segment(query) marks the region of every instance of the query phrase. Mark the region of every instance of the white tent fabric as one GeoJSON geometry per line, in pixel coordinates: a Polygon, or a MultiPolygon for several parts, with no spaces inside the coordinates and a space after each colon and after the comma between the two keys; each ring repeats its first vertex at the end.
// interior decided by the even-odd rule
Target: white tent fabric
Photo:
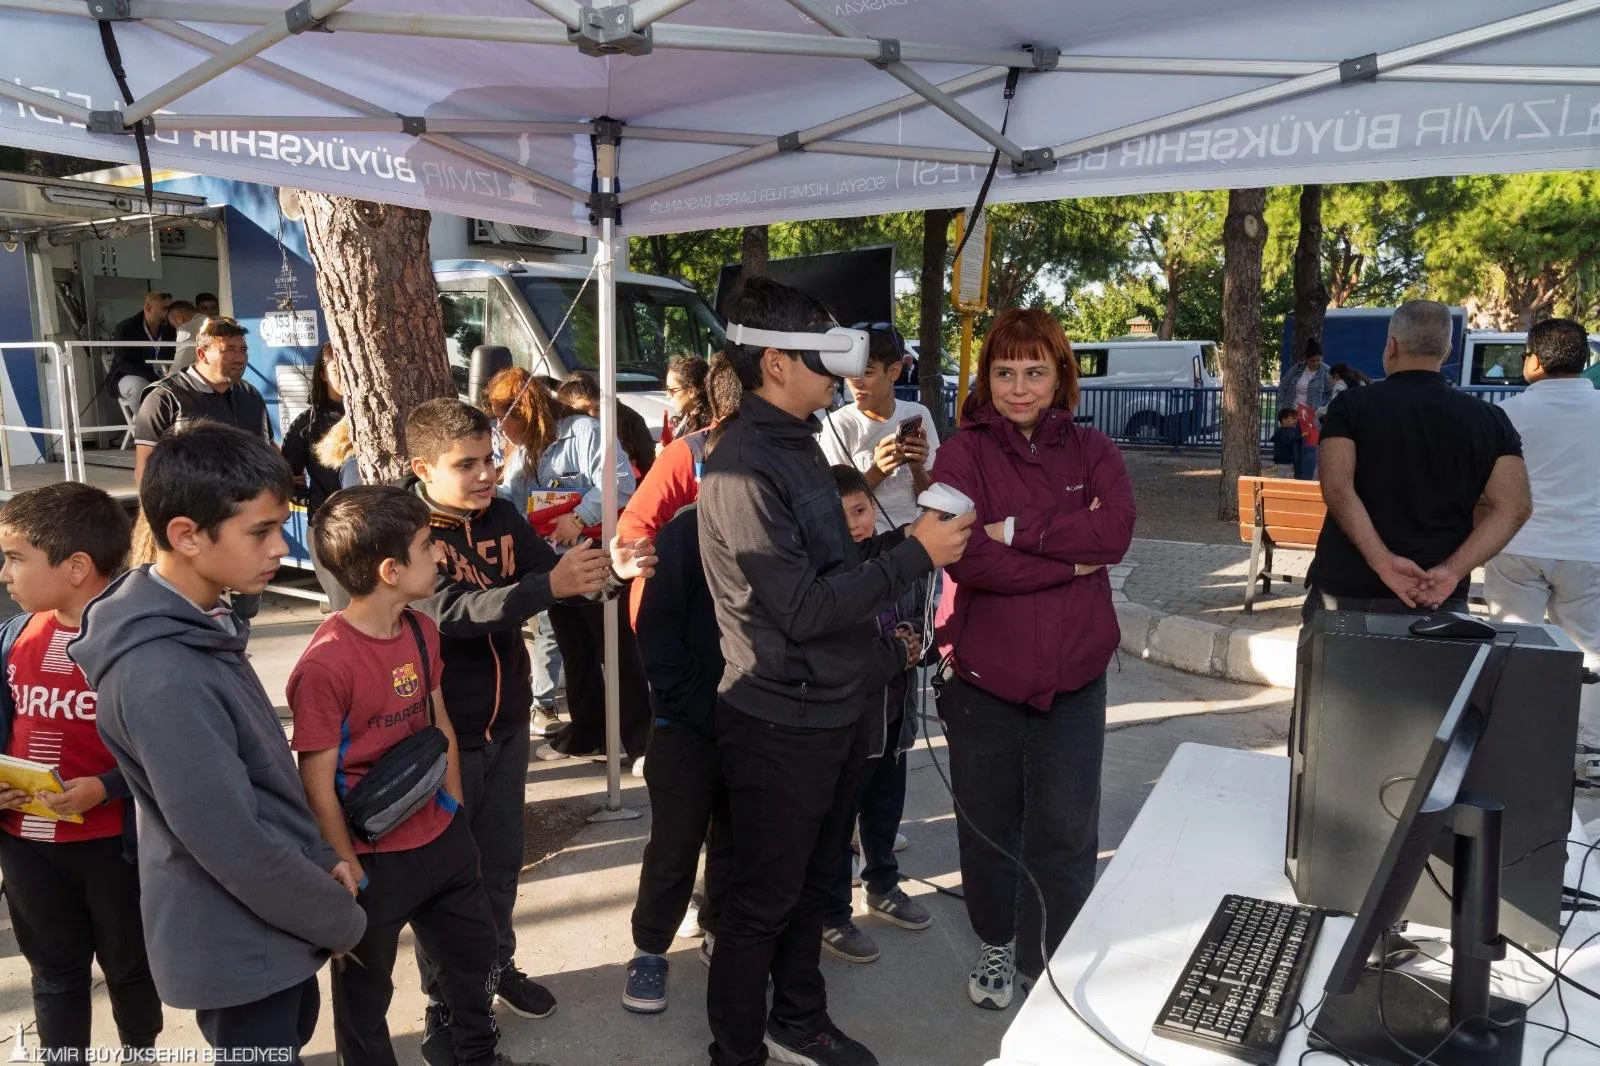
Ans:
{"type": "Polygon", "coordinates": [[[592,119],[620,119],[619,234],[638,234],[972,203],[996,143],[1005,145],[992,200],[1027,200],[1175,189],[1591,167],[1600,163],[1600,0],[1344,0],[1340,3],[1264,0],[639,0],[630,8],[579,8],[573,0],[404,0],[308,0],[286,10],[231,0],[0,0],[0,143],[98,158],[136,159],[131,136],[89,130],[90,112],[112,125],[154,113],[150,149],[155,165],[345,194],[569,231],[591,232],[592,119]],[[648,46],[649,54],[588,56],[568,41],[569,27],[595,20],[623,46],[648,46]],[[110,72],[93,11],[132,18],[111,23],[136,103],[125,105],[110,72]],[[1024,67],[1002,136],[1006,66],[1024,67]]]}
{"type": "MultiPolygon", "coordinates": [[[[287,9],[227,0],[0,0],[0,144],[129,163],[139,158],[127,127],[146,119],[152,165],[596,235],[603,448],[615,448],[615,252],[618,236],[971,204],[997,147],[1002,155],[990,198],[1034,200],[1168,190],[1595,167],[1600,161],[1600,0],[701,0],[648,0],[581,7],[572,0],[303,0],[287,9]],[[98,20],[109,26],[133,100],[123,101],[98,20]],[[1007,112],[1007,70],[1021,69],[1007,112]]],[[[620,816],[616,669],[607,668],[608,809],[620,816]]],[[[616,604],[607,605],[606,662],[616,664],[616,604]]],[[[616,484],[605,484],[606,537],[614,527],[616,484]]]]}

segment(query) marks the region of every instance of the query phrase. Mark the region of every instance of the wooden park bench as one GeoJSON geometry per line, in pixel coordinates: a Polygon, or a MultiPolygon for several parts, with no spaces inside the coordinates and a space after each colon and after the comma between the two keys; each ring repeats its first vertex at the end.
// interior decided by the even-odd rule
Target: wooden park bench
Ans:
{"type": "Polygon", "coordinates": [[[1287,575],[1274,572],[1274,548],[1314,550],[1327,514],[1319,482],[1265,477],[1241,476],[1238,481],[1239,532],[1242,540],[1251,545],[1244,606],[1245,613],[1252,613],[1258,585],[1263,593],[1270,593],[1272,580],[1287,581],[1302,579],[1304,575],[1287,575]]]}

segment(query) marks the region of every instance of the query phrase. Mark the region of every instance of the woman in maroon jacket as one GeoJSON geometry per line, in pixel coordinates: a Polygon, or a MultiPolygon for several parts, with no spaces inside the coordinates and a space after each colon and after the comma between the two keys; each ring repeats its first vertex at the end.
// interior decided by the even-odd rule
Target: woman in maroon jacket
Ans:
{"type": "Polygon", "coordinates": [[[936,637],[953,670],[937,699],[948,738],[953,789],[966,818],[957,819],[963,887],[970,920],[984,947],[969,980],[969,997],[980,1007],[1003,1010],[1011,1001],[1017,969],[1030,985],[1066,932],[1092,888],[1097,862],[1101,767],[1106,711],[1106,669],[1120,638],[1105,566],[1120,562],[1131,540],[1135,512],[1132,488],[1119,451],[1103,433],[1072,422],[1078,395],[1076,361],[1062,326],[1041,310],[1010,310],[999,315],[984,341],[975,389],[962,411],[961,432],[941,447],[932,476],[972,497],[984,536],[975,530],[963,560],[947,568],[936,637]],[[979,838],[974,828],[1023,860],[1042,888],[1048,912],[1042,935],[1038,901],[1012,862],[979,838]]]}

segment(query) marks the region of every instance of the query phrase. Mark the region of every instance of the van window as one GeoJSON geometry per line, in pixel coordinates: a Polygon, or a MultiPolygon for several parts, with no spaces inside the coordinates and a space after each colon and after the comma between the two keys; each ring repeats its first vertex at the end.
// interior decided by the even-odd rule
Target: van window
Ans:
{"type": "MultiPolygon", "coordinates": [[[[647,391],[662,388],[667,360],[683,351],[706,356],[722,348],[723,329],[701,297],[691,292],[634,284],[618,285],[618,388],[622,391],[647,391]]],[[[597,292],[591,284],[553,345],[568,369],[598,370],[597,292]]],[[[522,277],[515,279],[546,337],[557,330],[579,292],[580,280],[522,277]]]]}
{"type": "Polygon", "coordinates": [[[1108,353],[1106,348],[1097,348],[1075,347],[1074,352],[1077,358],[1079,375],[1080,379],[1098,377],[1104,377],[1107,372],[1107,365],[1108,353]]]}
{"type": "Polygon", "coordinates": [[[1221,366],[1216,344],[1211,343],[1201,344],[1201,357],[1205,373],[1210,379],[1221,379],[1221,366]]]}
{"type": "Polygon", "coordinates": [[[438,296],[442,316],[447,358],[458,393],[466,394],[471,352],[478,346],[485,343],[486,293],[480,290],[444,290],[438,296]]]}
{"type": "Polygon", "coordinates": [[[1525,384],[1522,374],[1523,355],[1526,349],[1525,342],[1474,345],[1474,359],[1470,381],[1473,385],[1508,386],[1525,384]]]}
{"type": "MultiPolygon", "coordinates": [[[[504,346],[511,351],[514,365],[527,370],[536,376],[551,374],[540,355],[540,348],[531,329],[508,291],[497,284],[490,289],[488,328],[489,343],[504,346]]],[[[557,377],[564,376],[564,371],[558,368],[557,377]]]]}

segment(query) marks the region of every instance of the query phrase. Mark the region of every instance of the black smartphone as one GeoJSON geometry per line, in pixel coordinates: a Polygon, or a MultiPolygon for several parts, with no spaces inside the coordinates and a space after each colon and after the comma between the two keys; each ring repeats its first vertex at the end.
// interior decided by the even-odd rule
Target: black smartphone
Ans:
{"type": "Polygon", "coordinates": [[[900,423],[897,430],[896,437],[897,441],[903,442],[918,432],[922,428],[923,419],[921,415],[913,415],[900,423]]]}

